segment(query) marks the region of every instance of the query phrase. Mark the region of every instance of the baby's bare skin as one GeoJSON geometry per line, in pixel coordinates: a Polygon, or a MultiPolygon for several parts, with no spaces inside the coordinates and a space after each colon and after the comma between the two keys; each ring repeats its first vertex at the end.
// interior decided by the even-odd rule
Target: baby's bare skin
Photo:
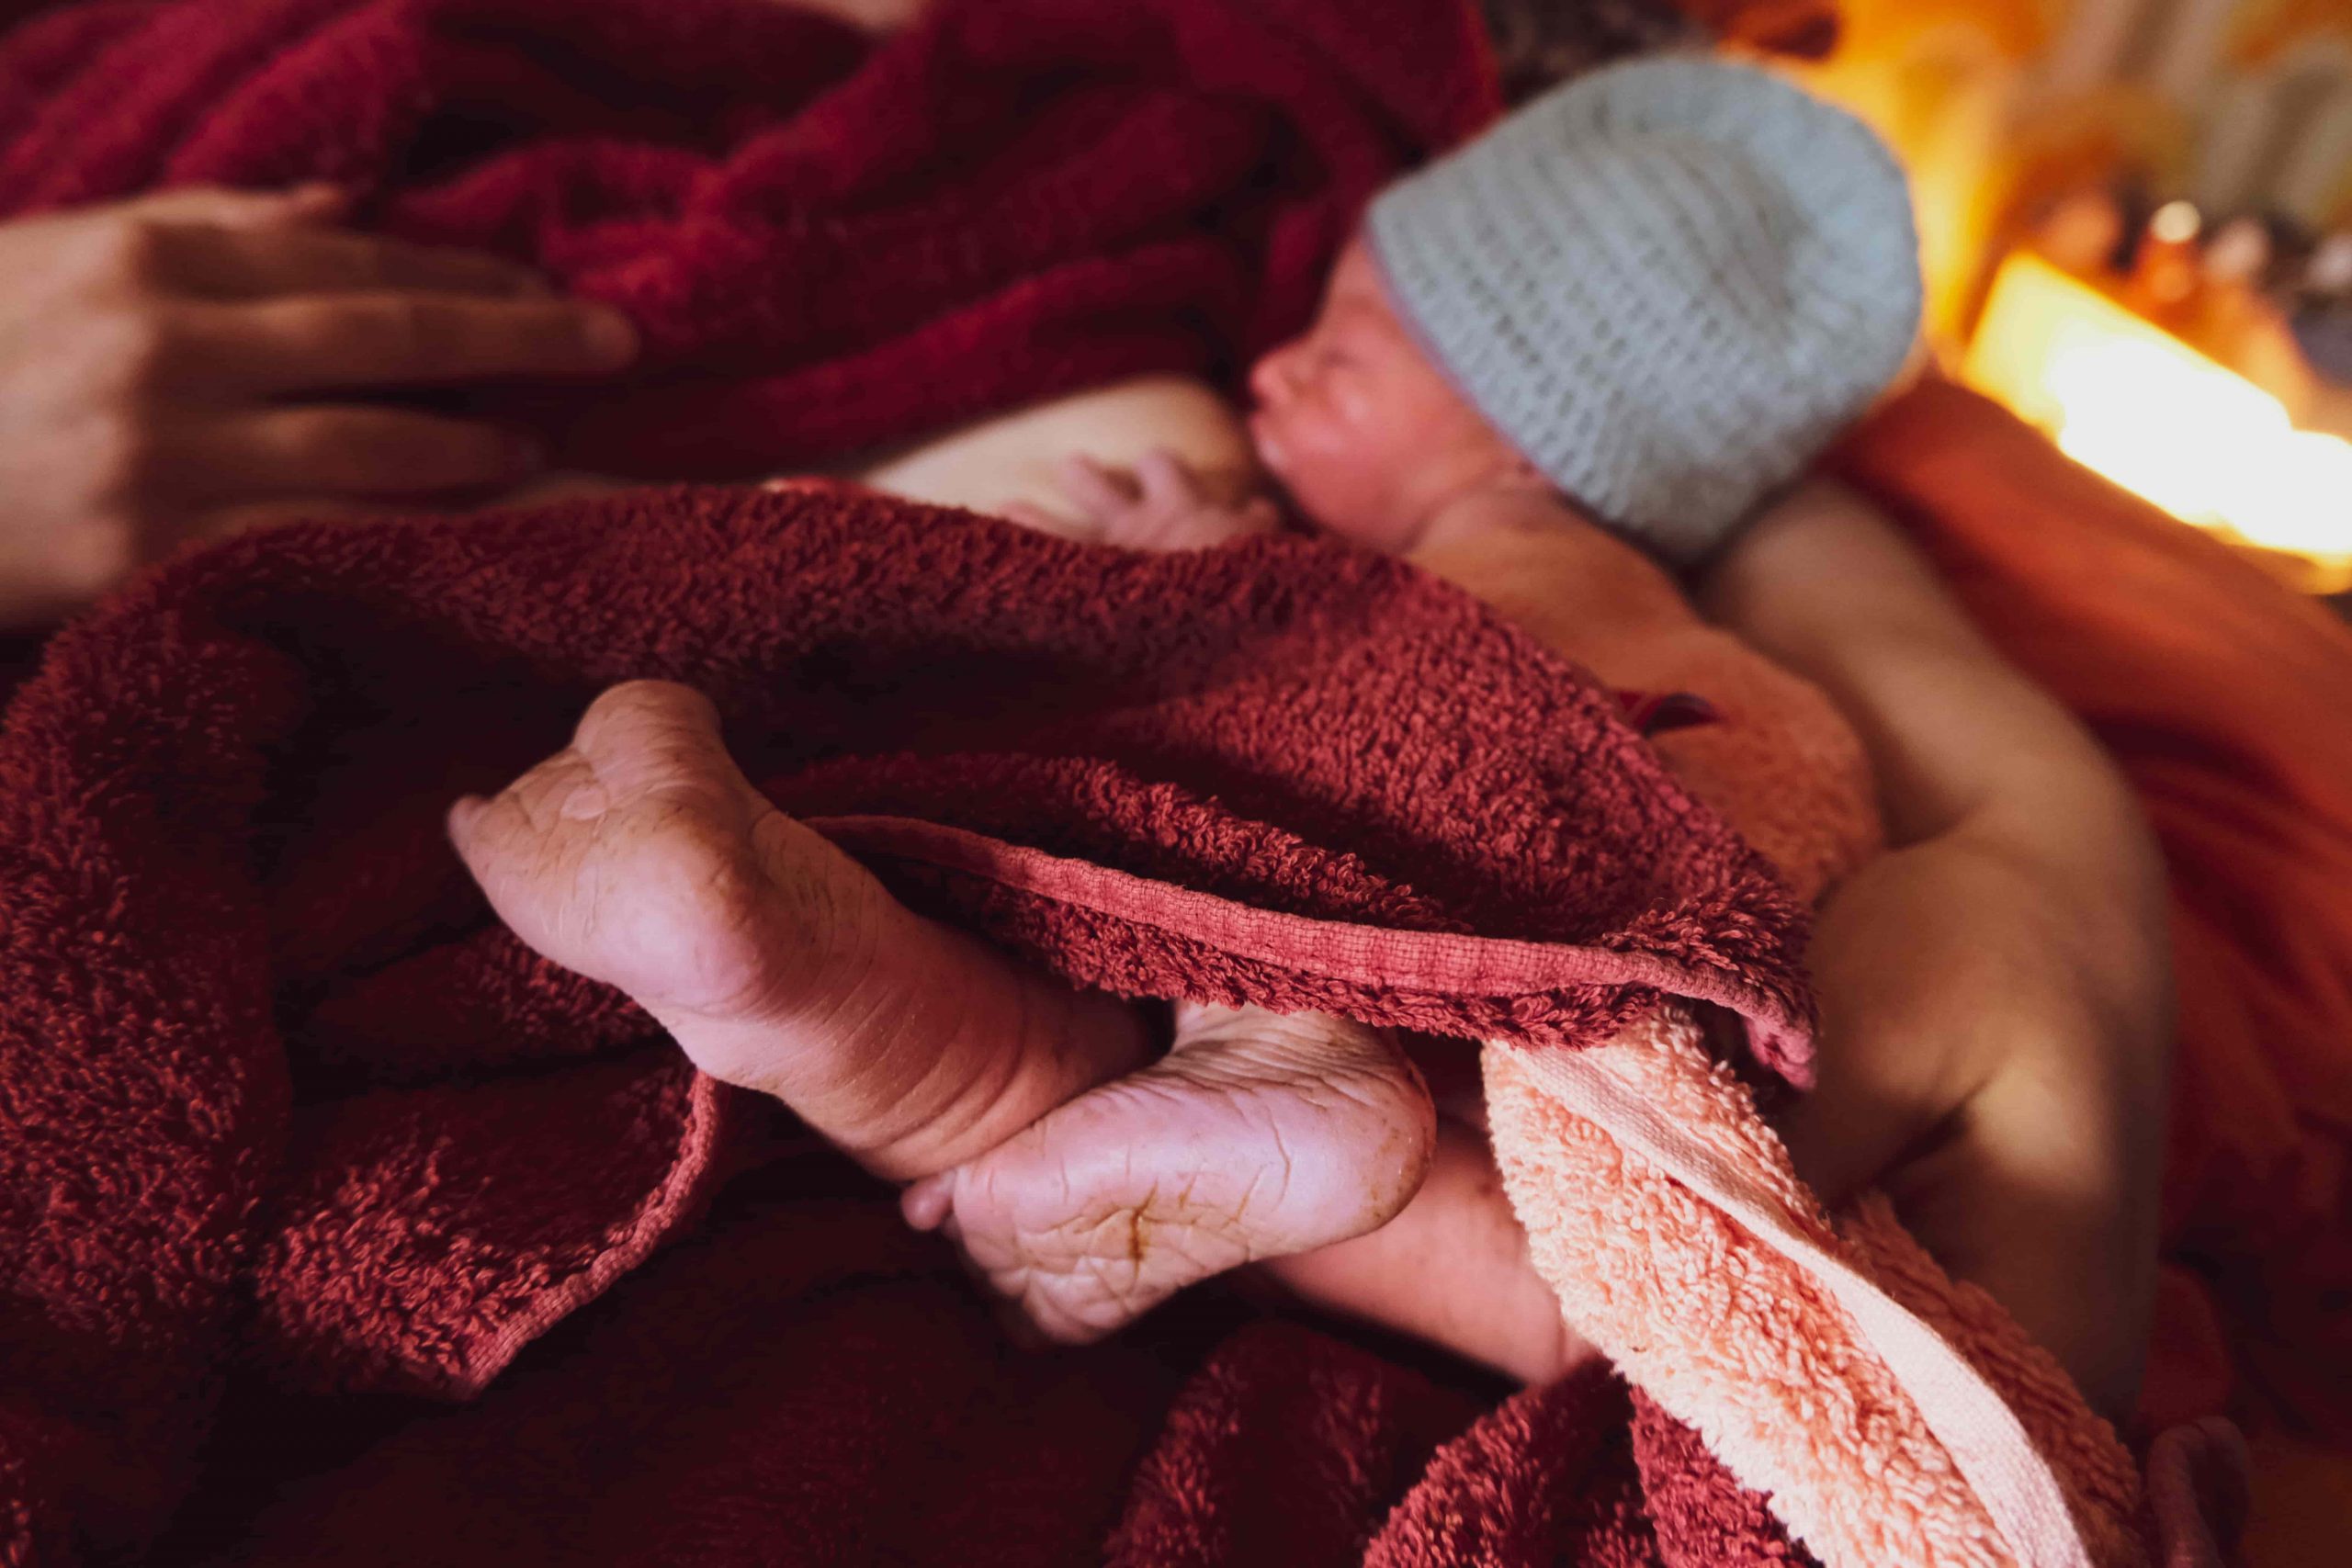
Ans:
{"type": "Polygon", "coordinates": [[[1189,1005],[1178,1010],[1176,1043],[1160,1062],[1080,1096],[981,1159],[910,1188],[903,1208],[919,1228],[943,1224],[998,1292],[1050,1337],[1090,1339],[1185,1286],[1264,1258],[1305,1253],[1378,1230],[1405,1208],[1423,1182],[1436,1133],[1430,1102],[1411,1066],[1383,1033],[1338,1020],[1189,1005]]]}
{"type": "MultiPolygon", "coordinates": [[[[1583,1354],[1532,1265],[1480,1134],[1464,1121],[1439,1127],[1427,1088],[1391,1038],[1341,1021],[1204,1008],[1181,1010],[1172,1049],[1150,1064],[1133,1015],[1102,997],[1081,997],[896,905],[854,863],[762,800],[724,755],[708,706],[683,689],[638,683],[600,698],[572,746],[489,804],[461,807],[451,821],[460,850],[510,926],[555,961],[629,991],[714,1076],[775,1095],[872,1171],[912,1182],[902,1201],[910,1224],[950,1235],[996,1290],[1049,1337],[1090,1339],[1196,1280],[1258,1260],[1311,1302],[1425,1337],[1530,1382],[1556,1374],[1583,1354]]],[[[1456,395],[1392,315],[1358,246],[1343,258],[1318,322],[1252,376],[1259,406],[1246,432],[1191,385],[1147,382],[1031,412],[873,469],[867,481],[993,510],[1065,536],[1151,551],[1205,547],[1280,526],[1274,508],[1233,483],[1235,449],[1256,452],[1317,522],[1374,547],[1407,555],[1435,540],[1460,559],[1529,526],[1587,527],[1456,395]],[[1096,453],[1048,466],[1023,431],[1096,453]],[[1185,454],[1146,445],[1159,415],[1185,454]]],[[[1475,1122],[1476,1098],[1448,1109],[1475,1122]]]]}
{"type": "Polygon", "coordinates": [[[1391,1039],[1351,1024],[1203,1006],[1180,1012],[1173,1046],[1155,1063],[1135,1010],[1103,995],[1076,993],[955,930],[913,915],[848,856],[761,797],[726,754],[710,704],[685,687],[642,681],[612,689],[589,708],[571,744],[491,799],[460,801],[449,818],[455,844],[498,912],[523,941],[559,964],[629,993],[711,1076],[774,1096],[875,1174],[916,1181],[904,1199],[911,1224],[946,1227],[999,1290],[1049,1337],[1084,1341],[1114,1329],[1180,1288],[1272,1251],[1307,1250],[1379,1227],[1419,1189],[1433,1134],[1426,1091],[1391,1039]]]}

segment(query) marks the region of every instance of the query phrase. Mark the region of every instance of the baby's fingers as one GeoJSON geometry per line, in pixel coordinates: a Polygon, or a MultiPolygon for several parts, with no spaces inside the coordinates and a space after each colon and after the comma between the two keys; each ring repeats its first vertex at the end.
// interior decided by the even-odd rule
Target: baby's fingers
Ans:
{"type": "Polygon", "coordinates": [[[1134,478],[1081,454],[1063,459],[1058,471],[1065,495],[1081,518],[1100,526],[1128,510],[1137,502],[1139,492],[1134,478]]]}
{"type": "Polygon", "coordinates": [[[1023,528],[1078,542],[1097,542],[1102,531],[1099,525],[1076,521],[1031,502],[1014,502],[1004,505],[1000,512],[1002,516],[1023,528]]]}
{"type": "Polygon", "coordinates": [[[1182,458],[1165,447],[1153,449],[1138,464],[1134,474],[1143,500],[1155,507],[1170,511],[1188,510],[1206,505],[1209,500],[1197,476],[1182,458]]]}

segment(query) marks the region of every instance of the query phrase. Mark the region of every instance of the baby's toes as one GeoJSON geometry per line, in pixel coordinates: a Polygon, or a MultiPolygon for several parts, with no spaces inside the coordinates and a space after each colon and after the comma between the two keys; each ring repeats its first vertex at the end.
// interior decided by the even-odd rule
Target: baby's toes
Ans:
{"type": "Polygon", "coordinates": [[[447,825],[453,845],[496,912],[526,943],[560,962],[579,945],[574,894],[583,852],[594,841],[577,824],[602,814],[607,796],[588,760],[569,747],[537,764],[493,796],[462,796],[448,809],[447,825]]]}
{"type": "Polygon", "coordinates": [[[487,801],[462,800],[450,812],[451,840],[498,914],[525,943],[564,967],[620,987],[655,1011],[733,1007],[760,987],[775,936],[766,930],[776,897],[764,875],[759,829],[771,810],[727,757],[709,703],[683,686],[634,682],[599,696],[580,722],[573,743],[487,801]]]}
{"type": "Polygon", "coordinates": [[[717,707],[701,692],[673,682],[639,679],[609,688],[591,704],[577,725],[571,750],[588,761],[614,804],[636,807],[660,803],[710,815],[744,832],[768,807],[726,751],[717,707]]]}
{"type": "Polygon", "coordinates": [[[909,1190],[904,1206],[910,1221],[927,1227],[946,1219],[973,1264],[1048,1336],[1075,1342],[1107,1334],[1182,1288],[1254,1260],[1312,1249],[1377,1228],[1403,1208],[1418,1188],[1434,1139],[1434,1113],[1416,1071],[1386,1035],[1340,1021],[1197,1007],[1180,1015],[1176,1045],[1160,1064],[1080,1097],[982,1159],[909,1190]]]}

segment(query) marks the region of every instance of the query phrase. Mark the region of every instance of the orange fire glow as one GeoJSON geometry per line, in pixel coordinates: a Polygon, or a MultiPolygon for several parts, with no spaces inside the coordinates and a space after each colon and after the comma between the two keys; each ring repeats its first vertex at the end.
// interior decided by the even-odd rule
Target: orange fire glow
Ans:
{"type": "Polygon", "coordinates": [[[2270,564],[2312,592],[2352,590],[2352,444],[2330,434],[2296,430],[2280,400],[2046,263],[2020,253],[2004,262],[1962,367],[1963,378],[2050,433],[2069,456],[2185,521],[2258,548],[2270,564]]]}

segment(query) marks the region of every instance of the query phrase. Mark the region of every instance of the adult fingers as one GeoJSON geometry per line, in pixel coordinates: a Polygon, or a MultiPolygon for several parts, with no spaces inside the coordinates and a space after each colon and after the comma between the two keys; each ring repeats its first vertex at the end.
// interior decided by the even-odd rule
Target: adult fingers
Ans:
{"type": "Polygon", "coordinates": [[[488,299],[414,291],[319,295],[245,303],[183,305],[171,312],[157,352],[165,361],[161,377],[174,386],[250,395],[379,388],[450,385],[481,380],[593,375],[618,370],[635,357],[638,335],[625,316],[601,304],[548,298],[488,299]]]}
{"type": "Polygon", "coordinates": [[[187,519],[179,533],[180,541],[222,539],[252,531],[309,522],[330,521],[358,521],[386,515],[383,505],[334,498],[289,496],[266,502],[239,503],[200,510],[187,519]]]}
{"type": "Polygon", "coordinates": [[[220,300],[314,293],[447,293],[496,297],[548,294],[546,281],[528,268],[497,256],[459,249],[419,245],[377,236],[317,227],[238,225],[201,222],[167,225],[158,236],[157,271],[173,288],[220,300]]]}
{"type": "Polygon", "coordinates": [[[160,479],[174,492],[204,502],[261,500],[277,496],[414,496],[513,484],[537,467],[540,456],[529,439],[492,425],[398,409],[363,405],[312,405],[266,409],[230,416],[175,432],[157,457],[160,479]]]}
{"type": "Polygon", "coordinates": [[[1073,520],[1030,502],[1018,502],[1004,505],[1001,513],[1008,520],[1031,530],[1078,542],[1100,542],[1101,533],[1100,525],[1073,520]]]}
{"type": "Polygon", "coordinates": [[[340,216],[348,205],[348,194],[329,183],[313,182],[280,189],[261,190],[198,186],[151,193],[116,205],[112,212],[161,223],[220,225],[237,228],[320,222],[340,216]]]}
{"type": "Polygon", "coordinates": [[[605,495],[633,488],[630,481],[579,470],[562,469],[536,474],[520,484],[473,502],[469,510],[537,505],[557,501],[605,495]]]}

